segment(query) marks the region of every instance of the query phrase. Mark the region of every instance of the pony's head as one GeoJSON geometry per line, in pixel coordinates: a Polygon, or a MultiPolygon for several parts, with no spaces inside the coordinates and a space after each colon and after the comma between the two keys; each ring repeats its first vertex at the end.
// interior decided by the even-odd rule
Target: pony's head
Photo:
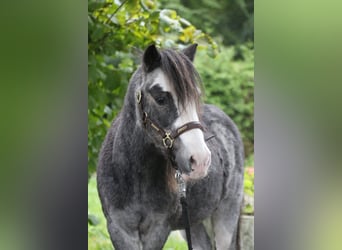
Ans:
{"type": "Polygon", "coordinates": [[[204,135],[200,123],[201,89],[199,84],[200,80],[199,76],[192,63],[195,55],[197,45],[194,44],[180,52],[168,49],[159,51],[154,45],[149,46],[144,52],[142,66],[143,75],[141,83],[136,91],[137,99],[137,109],[143,126],[147,127],[146,132],[153,142],[155,146],[167,155],[171,155],[173,163],[180,169],[185,179],[199,179],[206,176],[211,162],[211,153],[206,144],[204,139],[204,135]]]}

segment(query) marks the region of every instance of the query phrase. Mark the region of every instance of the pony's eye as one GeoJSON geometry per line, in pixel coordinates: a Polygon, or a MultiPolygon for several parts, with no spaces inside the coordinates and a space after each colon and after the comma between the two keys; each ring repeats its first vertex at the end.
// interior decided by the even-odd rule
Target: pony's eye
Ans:
{"type": "Polygon", "coordinates": [[[166,98],[161,96],[157,97],[155,99],[157,103],[157,104],[161,105],[165,105],[166,103],[166,98]]]}

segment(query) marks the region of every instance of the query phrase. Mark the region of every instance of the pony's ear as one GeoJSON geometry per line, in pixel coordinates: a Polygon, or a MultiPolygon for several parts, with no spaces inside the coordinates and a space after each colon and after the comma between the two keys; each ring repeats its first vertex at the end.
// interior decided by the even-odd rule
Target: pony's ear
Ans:
{"type": "Polygon", "coordinates": [[[143,67],[146,72],[150,72],[156,68],[160,66],[161,56],[158,50],[154,44],[151,44],[145,51],[143,57],[143,67]]]}
{"type": "Polygon", "coordinates": [[[182,50],[182,51],[189,59],[193,62],[196,52],[196,51],[198,44],[193,44],[182,50]]]}

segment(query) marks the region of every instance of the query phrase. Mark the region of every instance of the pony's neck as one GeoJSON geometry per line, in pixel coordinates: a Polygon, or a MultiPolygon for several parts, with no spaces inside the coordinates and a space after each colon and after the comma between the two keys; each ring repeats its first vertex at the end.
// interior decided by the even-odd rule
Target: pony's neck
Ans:
{"type": "Polygon", "coordinates": [[[166,154],[154,144],[151,138],[147,135],[148,131],[142,125],[140,121],[132,120],[130,122],[129,116],[124,115],[124,119],[128,119],[122,124],[127,124],[122,127],[124,135],[126,139],[126,146],[128,157],[133,157],[134,161],[131,162],[133,169],[131,169],[148,183],[147,185],[159,190],[173,193],[177,193],[177,183],[174,177],[175,175],[175,169],[171,165],[166,154]]]}

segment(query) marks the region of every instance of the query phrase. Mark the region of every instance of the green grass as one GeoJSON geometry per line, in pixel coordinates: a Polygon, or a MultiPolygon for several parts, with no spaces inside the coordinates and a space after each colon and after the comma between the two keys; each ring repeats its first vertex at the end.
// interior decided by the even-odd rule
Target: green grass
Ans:
{"type": "MultiPolygon", "coordinates": [[[[88,250],[113,250],[113,247],[107,231],[106,225],[106,221],[103,214],[96,187],[96,179],[94,175],[90,179],[88,186],[88,214],[94,215],[98,219],[99,223],[94,226],[88,224],[88,250]]],[[[163,249],[164,250],[187,250],[187,244],[176,231],[170,234],[170,235],[163,249]]]]}
{"type": "Polygon", "coordinates": [[[94,226],[88,224],[88,250],[112,250],[113,248],[106,227],[106,223],[105,218],[103,214],[96,187],[96,180],[95,176],[92,176],[89,182],[88,187],[88,213],[96,216],[100,223],[94,226]]]}

